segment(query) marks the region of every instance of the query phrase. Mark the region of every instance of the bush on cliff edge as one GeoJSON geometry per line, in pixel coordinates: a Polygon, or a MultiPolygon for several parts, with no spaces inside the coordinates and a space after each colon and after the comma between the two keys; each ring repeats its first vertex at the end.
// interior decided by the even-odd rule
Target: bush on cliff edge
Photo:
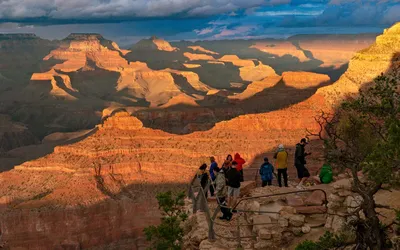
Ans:
{"type": "Polygon", "coordinates": [[[183,234],[182,222],[187,219],[187,215],[184,209],[184,203],[185,193],[181,192],[174,194],[170,191],[163,193],[159,193],[156,197],[162,214],[161,223],[157,226],[150,226],[144,229],[144,231],[146,238],[150,243],[149,249],[164,250],[180,250],[182,247],[182,240],[183,234]]]}
{"type": "Polygon", "coordinates": [[[391,225],[381,225],[378,208],[393,210],[389,206],[375,203],[374,196],[380,189],[388,189],[399,186],[400,176],[400,70],[396,68],[390,73],[377,77],[372,85],[366,87],[357,98],[345,102],[332,114],[323,113],[316,119],[321,129],[318,134],[310,134],[315,135],[325,142],[325,155],[327,160],[331,162],[336,170],[347,172],[352,177],[352,191],[360,196],[362,200],[358,207],[348,215],[353,218],[349,225],[355,228],[357,249],[369,249],[378,250],[390,248],[386,231],[391,225]]]}

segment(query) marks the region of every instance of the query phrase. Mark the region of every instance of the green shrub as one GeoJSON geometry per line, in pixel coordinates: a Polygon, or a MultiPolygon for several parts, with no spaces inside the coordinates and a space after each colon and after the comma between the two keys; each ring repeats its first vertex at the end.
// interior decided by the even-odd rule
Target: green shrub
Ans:
{"type": "Polygon", "coordinates": [[[335,235],[328,231],[326,231],[324,235],[320,237],[318,241],[316,242],[312,242],[314,241],[307,240],[303,242],[296,247],[296,250],[325,250],[334,249],[340,247],[344,245],[346,240],[344,235],[335,235]]]}
{"type": "Polygon", "coordinates": [[[184,203],[185,193],[181,192],[176,194],[174,194],[170,191],[163,193],[159,193],[156,197],[158,201],[159,207],[162,213],[161,223],[157,226],[150,226],[144,229],[144,231],[146,238],[150,243],[149,249],[164,250],[178,250],[182,249],[182,245],[183,229],[181,223],[187,219],[187,215],[183,209],[184,203]]]}

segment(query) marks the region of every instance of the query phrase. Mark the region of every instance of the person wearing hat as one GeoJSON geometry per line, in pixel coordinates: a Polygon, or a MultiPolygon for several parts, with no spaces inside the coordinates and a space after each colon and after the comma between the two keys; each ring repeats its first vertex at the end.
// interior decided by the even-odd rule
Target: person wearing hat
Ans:
{"type": "Polygon", "coordinates": [[[295,160],[295,167],[296,167],[299,180],[299,182],[297,186],[297,188],[302,189],[304,181],[305,181],[310,177],[310,173],[309,172],[305,166],[306,162],[306,156],[310,155],[312,153],[306,153],[305,150],[305,146],[308,144],[306,139],[302,138],[300,142],[296,146],[295,157],[294,162],[295,160]]]}
{"type": "Polygon", "coordinates": [[[276,160],[275,168],[276,167],[277,168],[278,176],[278,181],[279,187],[282,187],[282,175],[283,177],[285,187],[288,187],[288,177],[287,172],[288,158],[288,154],[286,150],[285,149],[283,144],[278,145],[278,149],[274,156],[274,157],[276,160]]]}

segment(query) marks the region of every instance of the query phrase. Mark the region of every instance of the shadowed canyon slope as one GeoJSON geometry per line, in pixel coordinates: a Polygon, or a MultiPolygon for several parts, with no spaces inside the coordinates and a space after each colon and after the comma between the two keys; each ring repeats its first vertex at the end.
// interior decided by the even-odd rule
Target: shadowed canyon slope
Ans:
{"type": "MultiPolygon", "coordinates": [[[[245,159],[249,161],[272,150],[280,142],[291,148],[305,133],[305,129],[319,129],[313,118],[321,109],[330,110],[336,102],[349,93],[356,93],[361,86],[399,62],[399,58],[395,56],[400,50],[400,23],[376,38],[376,43],[367,49],[360,51],[350,62],[348,71],[334,84],[318,89],[329,80],[329,76],[301,72],[271,73],[271,79],[259,79],[247,84],[239,91],[213,89],[204,94],[193,94],[181,93],[171,98],[167,108],[137,110],[118,106],[115,112],[108,110],[103,122],[86,138],[73,144],[56,147],[52,153],[36,160],[28,161],[7,172],[0,173],[1,219],[0,224],[3,240],[12,248],[22,247],[60,249],[68,247],[86,248],[104,245],[125,239],[139,237],[144,226],[157,222],[157,211],[154,193],[166,187],[177,187],[189,180],[197,166],[213,154],[220,163],[227,153],[240,152],[245,159]],[[228,121],[218,121],[206,130],[180,135],[150,128],[145,123],[172,120],[179,125],[182,121],[203,117],[208,118],[198,123],[191,123],[188,127],[203,126],[207,123],[210,112],[216,117],[230,117],[228,121]],[[294,103],[282,102],[285,98],[294,99],[294,103]],[[189,104],[177,108],[179,101],[189,104]],[[295,81],[300,76],[308,81],[295,81]],[[350,86],[345,81],[352,81],[350,86]],[[193,106],[195,101],[200,106],[193,106]]],[[[239,65],[243,67],[254,67],[260,64],[254,60],[229,56],[224,58],[224,64],[239,65]]],[[[172,52],[156,49],[160,52],[173,53],[182,52],[182,48],[174,43],[177,49],[172,52]]],[[[202,48],[222,54],[215,48],[201,46],[202,48]]],[[[203,67],[207,62],[197,62],[203,67]]],[[[157,72],[166,69],[152,69],[157,72]]],[[[186,128],[191,131],[199,128],[186,128]]],[[[318,160],[312,158],[311,163],[318,160]]]]}
{"type": "MultiPolygon", "coordinates": [[[[175,133],[187,133],[210,128],[217,122],[230,119],[242,114],[257,113],[274,110],[302,101],[312,95],[319,85],[302,85],[302,91],[287,101],[281,102],[274,99],[274,104],[257,104],[257,95],[279,95],[286,92],[282,86],[289,87],[287,97],[296,91],[292,85],[279,84],[279,76],[285,71],[308,71],[327,74],[331,77],[341,72],[345,67],[346,61],[341,57],[343,68],[326,67],[326,63],[313,57],[311,52],[303,51],[294,39],[282,40],[227,41],[181,42],[171,44],[159,38],[154,37],[140,41],[128,50],[121,49],[117,44],[97,34],[73,34],[60,41],[50,41],[28,34],[0,35],[0,113],[9,115],[13,121],[22,123],[39,139],[54,132],[68,132],[92,128],[101,121],[103,109],[124,107],[137,111],[137,115],[145,125],[175,133]],[[252,47],[267,43],[281,49],[278,56],[252,47]],[[194,118],[201,113],[208,113],[208,125],[202,127],[203,119],[194,118]],[[229,105],[237,105],[228,112],[221,111],[229,105]],[[299,51],[308,59],[296,59],[299,51]],[[187,106],[196,107],[192,113],[188,112],[187,106]],[[285,48],[289,48],[285,55],[285,48]]],[[[353,44],[367,47],[373,34],[359,36],[346,36],[335,38],[339,42],[328,45],[339,50],[344,46],[348,49],[348,56],[359,48],[353,44]]],[[[323,36],[314,36],[302,39],[315,45],[324,42],[323,36]]]]}

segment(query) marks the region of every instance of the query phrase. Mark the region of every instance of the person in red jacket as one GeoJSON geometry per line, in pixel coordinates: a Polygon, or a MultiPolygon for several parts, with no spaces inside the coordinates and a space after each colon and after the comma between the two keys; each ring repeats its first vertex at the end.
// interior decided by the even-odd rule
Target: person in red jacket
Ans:
{"type": "Polygon", "coordinates": [[[237,163],[237,170],[240,172],[241,176],[241,180],[239,181],[243,182],[244,181],[243,172],[243,165],[247,162],[239,155],[241,154],[237,153],[234,156],[234,161],[238,162],[237,163]]]}

